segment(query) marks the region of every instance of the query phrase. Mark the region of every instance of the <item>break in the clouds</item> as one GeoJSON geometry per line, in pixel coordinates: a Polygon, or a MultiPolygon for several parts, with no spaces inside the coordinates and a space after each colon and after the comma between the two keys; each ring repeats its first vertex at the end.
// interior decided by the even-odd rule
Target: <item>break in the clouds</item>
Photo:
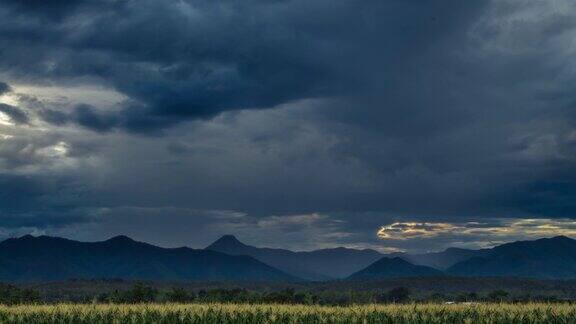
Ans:
{"type": "Polygon", "coordinates": [[[393,247],[400,251],[407,250],[435,251],[447,246],[469,248],[486,248],[516,240],[535,239],[563,235],[572,237],[576,235],[576,220],[561,218],[555,219],[504,219],[484,219],[476,221],[445,223],[437,222],[397,222],[383,226],[378,231],[378,237],[386,242],[389,248],[393,247]]]}
{"type": "Polygon", "coordinates": [[[576,154],[575,71],[576,4],[569,0],[435,1],[428,0],[342,1],[236,1],[86,0],[41,2],[18,0],[0,2],[0,235],[7,236],[25,232],[52,233],[83,239],[97,239],[122,232],[161,244],[204,245],[221,234],[240,234],[257,244],[305,249],[338,245],[414,250],[451,245],[484,246],[490,242],[536,236],[521,222],[539,220],[551,226],[546,235],[560,234],[576,211],[576,154]],[[456,235],[462,242],[446,239],[446,233],[475,224],[497,223],[514,233],[491,237],[456,235]],[[220,213],[243,217],[219,217],[220,213]],[[414,239],[402,239],[415,232],[414,239]]]}

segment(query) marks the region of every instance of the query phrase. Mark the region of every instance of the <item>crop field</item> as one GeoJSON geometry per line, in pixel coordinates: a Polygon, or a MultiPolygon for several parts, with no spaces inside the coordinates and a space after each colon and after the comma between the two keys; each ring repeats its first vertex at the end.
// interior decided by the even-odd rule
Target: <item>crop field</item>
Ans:
{"type": "Polygon", "coordinates": [[[534,304],[478,304],[467,305],[463,304],[451,305],[424,304],[388,305],[371,305],[336,307],[265,304],[261,305],[237,304],[146,304],[124,305],[91,304],[87,305],[75,304],[0,306],[0,323],[576,323],[576,305],[534,303],[534,304]]]}

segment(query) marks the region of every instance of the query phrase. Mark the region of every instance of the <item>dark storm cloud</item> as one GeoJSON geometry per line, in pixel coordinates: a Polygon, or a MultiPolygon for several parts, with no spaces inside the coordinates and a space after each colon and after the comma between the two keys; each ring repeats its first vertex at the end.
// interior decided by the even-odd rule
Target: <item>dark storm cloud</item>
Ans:
{"type": "MultiPolygon", "coordinates": [[[[115,124],[114,116],[107,116],[100,114],[96,112],[94,107],[87,105],[80,105],[75,107],[73,114],[72,113],[73,117],[78,124],[87,128],[97,131],[102,132],[110,130],[115,124]]],[[[58,117],[54,120],[58,123],[58,117]]]]}
{"type": "Polygon", "coordinates": [[[41,0],[7,0],[3,2],[5,6],[11,9],[16,13],[29,14],[52,18],[58,18],[69,13],[81,4],[89,3],[91,1],[83,1],[77,0],[73,1],[61,0],[54,0],[47,3],[41,0]]]}
{"type": "Polygon", "coordinates": [[[29,178],[10,175],[2,175],[0,178],[0,183],[3,188],[10,188],[10,190],[3,190],[0,194],[0,202],[1,202],[3,211],[8,210],[12,210],[20,208],[28,204],[30,200],[28,200],[43,194],[42,186],[29,178]]]}
{"type": "Polygon", "coordinates": [[[149,0],[145,1],[59,1],[42,6],[34,1],[8,1],[2,7],[3,28],[0,34],[4,49],[0,62],[2,69],[22,79],[59,80],[87,79],[105,84],[131,98],[114,117],[82,106],[75,121],[83,126],[100,131],[121,128],[142,132],[153,131],[189,119],[208,118],[224,111],[248,108],[266,108],[297,99],[338,95],[345,96],[363,89],[374,90],[375,83],[391,83],[399,62],[410,58],[440,39],[465,27],[486,1],[465,4],[460,1],[345,1],[336,4],[330,1],[278,1],[274,2],[192,1],[170,2],[149,0]],[[46,17],[55,19],[46,23],[46,17]]]}
{"type": "Polygon", "coordinates": [[[26,113],[17,107],[6,104],[4,104],[0,103],[0,112],[1,112],[8,116],[14,123],[21,124],[26,124],[30,121],[26,113]]]}
{"type": "Polygon", "coordinates": [[[71,121],[71,116],[67,113],[60,111],[47,108],[48,109],[41,109],[38,113],[41,118],[45,121],[53,125],[57,126],[61,126],[66,124],[71,121]]]}
{"type": "Polygon", "coordinates": [[[0,186],[4,189],[0,191],[0,229],[16,229],[20,227],[26,227],[39,229],[66,226],[80,222],[84,222],[92,216],[84,210],[80,210],[77,206],[82,200],[82,186],[74,180],[66,177],[57,177],[50,175],[33,177],[4,174],[0,174],[0,186]]]}
{"type": "MultiPolygon", "coordinates": [[[[569,1],[462,0],[232,1],[32,1],[7,0],[0,3],[0,75],[13,89],[0,82],[0,94],[20,102],[2,107],[13,122],[29,124],[16,129],[0,125],[0,172],[20,175],[1,184],[19,189],[1,199],[9,206],[32,196],[32,203],[11,206],[10,226],[17,227],[19,214],[23,225],[46,228],[50,222],[77,224],[79,211],[97,211],[116,216],[102,222],[101,237],[118,228],[147,238],[159,222],[156,217],[169,210],[173,224],[162,224],[164,238],[154,236],[155,242],[170,242],[170,226],[183,226],[178,242],[184,242],[188,226],[206,228],[205,240],[235,230],[271,243],[284,231],[292,231],[282,242],[303,241],[308,237],[323,237],[300,245],[345,243],[350,246],[378,246],[377,230],[388,225],[396,232],[415,229],[427,237],[426,245],[437,247],[464,240],[482,246],[480,230],[468,231],[468,224],[475,221],[497,229],[516,224],[519,239],[528,225],[513,220],[523,218],[570,218],[576,214],[576,99],[572,41],[576,35],[576,6],[569,1]],[[91,87],[101,91],[90,100],[33,98],[17,92],[19,87],[43,87],[45,92],[81,92],[91,87]],[[204,215],[207,210],[233,210],[245,215],[241,223],[204,215]],[[104,104],[106,93],[122,98],[113,104],[104,104]],[[146,214],[147,225],[135,225],[140,213],[146,214]],[[452,227],[467,232],[448,237],[452,227]],[[34,182],[48,175],[54,180],[34,182]],[[73,178],[82,175],[82,184],[73,178]]],[[[417,240],[401,240],[395,247],[421,249],[417,240]]]]}
{"type": "Polygon", "coordinates": [[[10,92],[11,89],[10,89],[9,85],[3,82],[0,82],[0,96],[6,93],[10,92]]]}

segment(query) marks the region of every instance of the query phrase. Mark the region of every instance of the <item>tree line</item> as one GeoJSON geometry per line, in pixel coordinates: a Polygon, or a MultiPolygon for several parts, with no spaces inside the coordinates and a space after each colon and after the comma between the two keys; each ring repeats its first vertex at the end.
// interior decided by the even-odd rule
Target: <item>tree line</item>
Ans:
{"type": "Polygon", "coordinates": [[[403,287],[398,287],[385,291],[346,291],[328,290],[319,292],[305,291],[298,291],[293,288],[288,288],[276,291],[264,292],[253,291],[242,288],[226,289],[222,288],[210,289],[203,289],[196,291],[175,287],[163,291],[137,282],[131,289],[122,291],[116,290],[110,293],[99,294],[94,301],[101,303],[140,303],[144,302],[207,303],[263,303],[321,305],[342,305],[380,303],[438,302],[532,302],[536,301],[547,302],[566,302],[567,300],[551,296],[513,295],[504,290],[495,290],[485,294],[472,293],[448,294],[437,293],[427,296],[416,296],[410,289],[403,287]]]}
{"type": "Polygon", "coordinates": [[[35,290],[31,289],[22,289],[12,285],[0,284],[0,304],[7,305],[22,304],[26,304],[39,303],[41,300],[39,292],[35,290]]]}
{"type": "MultiPolygon", "coordinates": [[[[130,289],[99,293],[94,296],[87,296],[80,300],[68,300],[63,296],[57,301],[64,301],[90,303],[160,303],[164,302],[183,303],[247,303],[262,304],[266,303],[287,304],[324,305],[340,305],[382,303],[435,302],[518,302],[541,301],[552,302],[565,300],[550,296],[513,295],[504,290],[496,290],[482,295],[477,293],[443,294],[437,293],[425,296],[414,294],[410,289],[403,287],[398,287],[385,291],[343,291],[339,290],[309,291],[298,291],[292,287],[274,291],[255,291],[242,288],[225,289],[223,288],[192,290],[176,287],[160,290],[152,286],[141,283],[135,283],[130,289]]],[[[40,303],[46,302],[38,291],[31,289],[24,289],[12,285],[0,284],[0,303],[5,305],[40,303]]]]}

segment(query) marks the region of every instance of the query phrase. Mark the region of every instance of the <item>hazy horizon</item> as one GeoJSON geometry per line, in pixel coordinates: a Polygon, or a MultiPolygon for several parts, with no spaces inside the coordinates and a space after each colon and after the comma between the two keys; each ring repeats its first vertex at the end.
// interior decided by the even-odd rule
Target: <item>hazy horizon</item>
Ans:
{"type": "Polygon", "coordinates": [[[233,237],[241,244],[258,248],[275,249],[286,250],[294,252],[309,252],[342,248],[361,250],[374,250],[384,255],[397,252],[411,254],[421,254],[443,252],[448,249],[455,248],[473,250],[490,249],[503,244],[526,241],[532,241],[542,239],[550,239],[560,237],[567,237],[571,239],[575,238],[563,235],[545,236],[524,240],[500,242],[488,246],[475,248],[463,248],[459,246],[447,246],[439,250],[396,251],[390,251],[386,249],[378,250],[380,249],[361,248],[352,246],[340,245],[305,250],[293,249],[280,245],[276,246],[272,245],[262,245],[254,244],[241,238],[240,238],[233,234],[224,234],[211,241],[204,245],[199,246],[179,245],[165,245],[151,241],[143,240],[128,236],[129,235],[120,234],[99,239],[90,240],[74,239],[73,237],[46,235],[23,234],[25,235],[16,235],[0,239],[0,242],[9,239],[21,239],[30,236],[37,238],[43,236],[53,238],[60,238],[87,243],[94,243],[103,242],[125,237],[131,240],[156,246],[168,249],[180,248],[183,247],[202,250],[207,248],[214,243],[226,237],[233,237]]]}

